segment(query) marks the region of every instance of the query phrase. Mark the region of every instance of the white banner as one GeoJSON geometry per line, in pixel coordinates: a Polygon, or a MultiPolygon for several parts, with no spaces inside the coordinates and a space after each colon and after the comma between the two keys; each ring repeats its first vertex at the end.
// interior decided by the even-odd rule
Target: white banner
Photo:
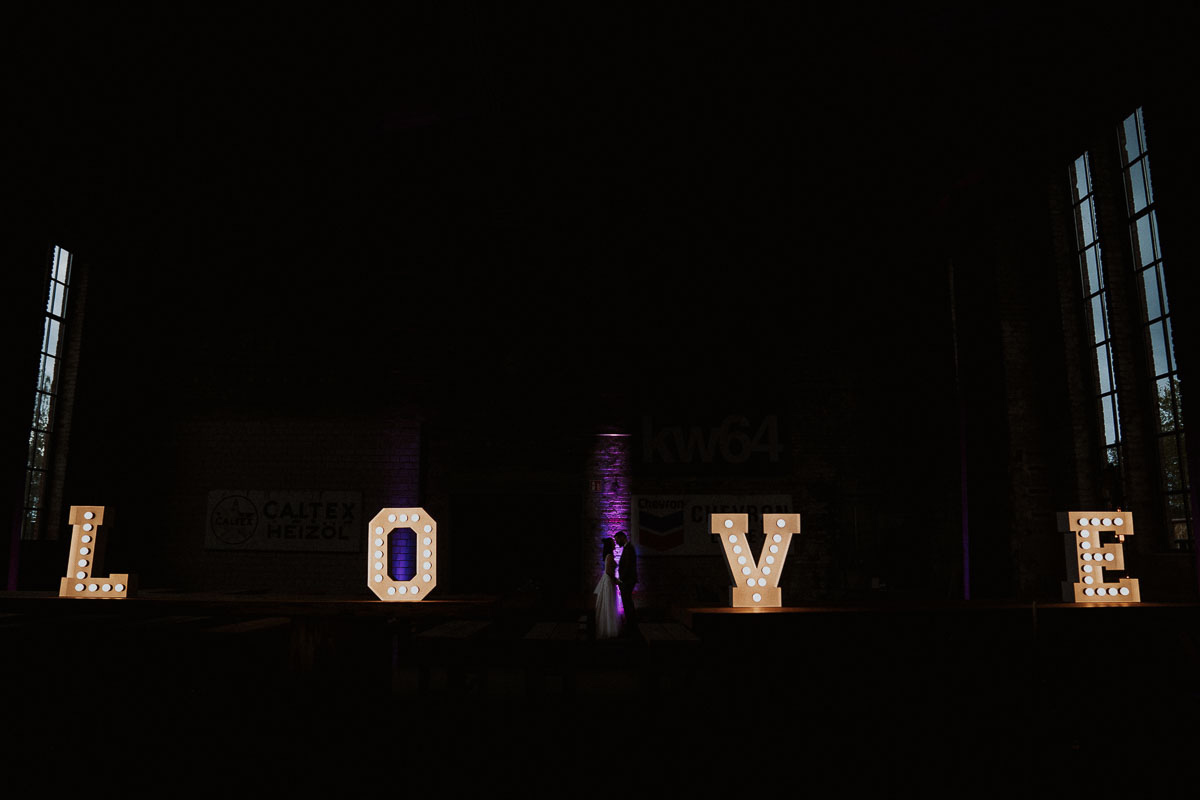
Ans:
{"type": "Polygon", "coordinates": [[[719,545],[714,543],[710,530],[709,515],[715,513],[748,513],[750,531],[761,531],[761,514],[766,513],[791,513],[793,509],[791,495],[634,495],[631,506],[631,523],[633,538],[639,556],[709,555],[720,556],[722,551],[719,545]]]}
{"type": "Polygon", "coordinates": [[[215,550],[359,552],[366,519],[362,512],[361,493],[353,492],[245,490],[213,490],[208,493],[205,548],[215,550]]]}

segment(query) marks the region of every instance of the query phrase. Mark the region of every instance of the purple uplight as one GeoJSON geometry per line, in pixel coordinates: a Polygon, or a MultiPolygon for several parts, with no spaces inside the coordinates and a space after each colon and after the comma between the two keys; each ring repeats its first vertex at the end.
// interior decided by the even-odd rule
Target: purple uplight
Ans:
{"type": "MultiPolygon", "coordinates": [[[[584,554],[589,563],[585,573],[589,586],[594,586],[602,571],[601,547],[604,539],[614,537],[616,533],[623,530],[630,534],[630,448],[627,433],[597,433],[588,467],[589,492],[587,507],[590,545],[584,554]]],[[[619,560],[621,549],[618,545],[615,555],[619,560]]]]}

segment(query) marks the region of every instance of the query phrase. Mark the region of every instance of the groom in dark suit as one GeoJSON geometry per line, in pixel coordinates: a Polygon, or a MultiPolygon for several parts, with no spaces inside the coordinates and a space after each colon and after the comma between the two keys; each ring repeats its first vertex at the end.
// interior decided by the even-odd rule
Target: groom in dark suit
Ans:
{"type": "Polygon", "coordinates": [[[622,549],[621,555],[617,565],[618,585],[625,617],[625,622],[622,632],[622,636],[632,636],[636,630],[637,618],[633,594],[634,588],[638,581],[637,560],[637,554],[625,531],[616,532],[614,538],[616,542],[622,549]]]}

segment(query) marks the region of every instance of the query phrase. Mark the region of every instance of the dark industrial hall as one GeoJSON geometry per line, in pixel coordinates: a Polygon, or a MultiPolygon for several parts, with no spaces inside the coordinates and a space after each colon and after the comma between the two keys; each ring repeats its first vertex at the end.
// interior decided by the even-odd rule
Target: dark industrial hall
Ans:
{"type": "Polygon", "coordinates": [[[444,766],[486,762],[497,786],[571,773],[613,784],[760,791],[736,776],[764,754],[782,784],[819,774],[888,792],[971,778],[995,767],[1028,790],[1103,763],[1170,787],[1194,784],[1200,694],[1197,499],[1183,385],[1197,357],[1196,192],[1195,11],[1177,8],[942,6],[876,9],[482,8],[364,12],[253,8],[22,10],[9,19],[9,223],[3,238],[6,396],[0,466],[6,527],[0,617],[4,710],[15,763],[94,745],[108,782],[133,769],[165,775],[198,753],[211,766],[297,764],[296,740],[330,742],[321,769],[363,775],[362,752],[389,752],[369,781],[463,780],[444,766]]]}

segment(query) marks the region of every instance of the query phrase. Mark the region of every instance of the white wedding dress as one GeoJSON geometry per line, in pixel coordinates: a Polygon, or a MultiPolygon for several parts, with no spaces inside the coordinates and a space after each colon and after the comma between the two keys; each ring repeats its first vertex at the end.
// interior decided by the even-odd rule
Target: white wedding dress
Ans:
{"type": "Polygon", "coordinates": [[[616,638],[619,634],[619,620],[617,608],[617,586],[610,573],[615,571],[613,557],[610,553],[605,560],[605,570],[594,590],[596,607],[596,639],[616,638]]]}

